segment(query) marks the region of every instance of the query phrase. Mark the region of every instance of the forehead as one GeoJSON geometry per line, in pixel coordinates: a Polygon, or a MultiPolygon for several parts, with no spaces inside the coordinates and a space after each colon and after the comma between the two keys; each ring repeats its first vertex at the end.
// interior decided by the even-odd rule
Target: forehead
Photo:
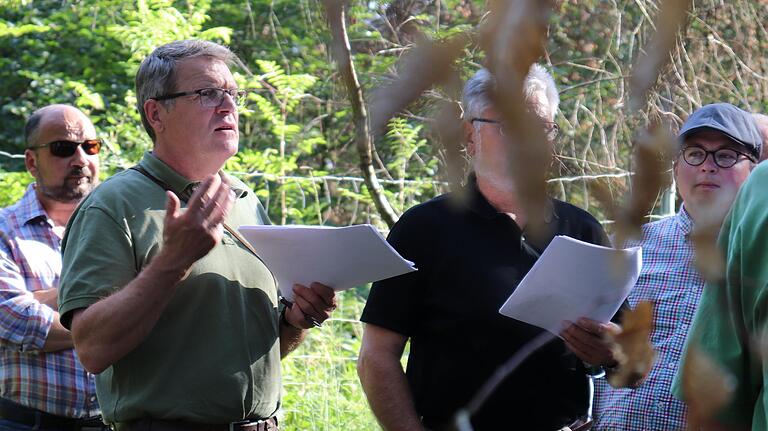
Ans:
{"type": "Polygon", "coordinates": [[[740,151],[744,151],[743,146],[739,144],[723,133],[712,130],[703,130],[705,131],[696,132],[685,138],[684,142],[684,146],[699,146],[706,149],[733,148],[740,151]]]}
{"type": "Polygon", "coordinates": [[[229,68],[223,61],[207,56],[202,56],[184,60],[179,63],[176,72],[176,87],[181,89],[188,90],[188,88],[222,87],[226,88],[235,86],[234,78],[229,68]]]}
{"type": "MultiPolygon", "coordinates": [[[[526,109],[537,116],[544,121],[552,121],[549,114],[549,108],[548,101],[544,92],[535,92],[525,100],[526,109]]],[[[498,119],[502,116],[492,103],[483,111],[482,116],[489,119],[498,119]]]]}
{"type": "Polygon", "coordinates": [[[82,113],[74,108],[58,110],[46,113],[40,121],[38,128],[38,142],[45,143],[57,140],[68,140],[79,141],[96,138],[96,132],[94,127],[88,118],[82,113]]]}

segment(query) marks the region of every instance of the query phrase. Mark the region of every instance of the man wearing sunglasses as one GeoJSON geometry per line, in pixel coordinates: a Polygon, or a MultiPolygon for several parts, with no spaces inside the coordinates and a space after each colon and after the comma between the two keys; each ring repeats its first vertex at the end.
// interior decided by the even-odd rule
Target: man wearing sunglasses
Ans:
{"type": "Polygon", "coordinates": [[[91,192],[98,182],[100,141],[96,137],[96,131],[87,116],[73,106],[51,105],[35,111],[27,121],[25,129],[25,162],[27,169],[35,179],[19,202],[0,211],[0,430],[96,430],[107,429],[101,423],[96,396],[94,376],[84,370],[75,353],[70,332],[62,326],[57,309],[57,292],[61,267],[60,246],[65,227],[77,205],[91,192]]]}
{"type": "Polygon", "coordinates": [[[761,153],[762,141],[759,132],[751,114],[727,103],[717,103],[704,106],[689,116],[679,132],[680,150],[673,167],[677,188],[682,201],[679,212],[674,216],[644,225],[641,240],[631,242],[626,246],[642,246],[643,264],[639,279],[628,297],[629,305],[634,308],[640,301],[652,301],[655,307],[651,341],[657,354],[657,359],[648,376],[634,389],[613,389],[603,379],[597,382],[596,417],[595,430],[669,430],[686,429],[687,410],[683,402],[674,398],[670,390],[687,334],[704,289],[704,280],[694,265],[695,252],[692,235],[696,235],[696,229],[709,229],[713,235],[718,231],[740,188],[750,174],[761,153]]]}
{"type": "Polygon", "coordinates": [[[141,63],[136,78],[137,103],[144,126],[153,141],[153,147],[136,167],[114,175],[85,200],[74,216],[64,243],[64,264],[59,304],[63,325],[71,327],[76,348],[85,368],[95,373],[105,421],[122,431],[193,431],[197,430],[258,431],[276,430],[281,388],[280,360],[299,344],[308,329],[328,319],[337,302],[332,289],[316,282],[309,286],[293,286],[296,300],[290,307],[278,308],[278,290],[273,275],[237,231],[238,226],[268,223],[266,213],[255,194],[242,182],[221,171],[226,161],[238,151],[238,107],[244,95],[238,88],[229,67],[240,62],[229,49],[208,41],[186,40],[158,47],[141,63]]]}

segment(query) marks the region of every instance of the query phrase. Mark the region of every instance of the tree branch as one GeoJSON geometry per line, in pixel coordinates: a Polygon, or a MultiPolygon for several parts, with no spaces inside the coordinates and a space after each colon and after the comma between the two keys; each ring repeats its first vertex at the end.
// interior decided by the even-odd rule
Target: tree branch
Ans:
{"type": "Polygon", "coordinates": [[[351,56],[351,50],[345,23],[345,6],[342,0],[326,0],[324,4],[332,38],[331,48],[338,65],[339,71],[347,90],[352,109],[356,132],[356,144],[360,159],[359,165],[361,172],[374,203],[380,215],[386,224],[391,228],[399,218],[389,203],[377,178],[372,163],[372,139],[368,123],[368,119],[362,90],[358,80],[351,56]]]}

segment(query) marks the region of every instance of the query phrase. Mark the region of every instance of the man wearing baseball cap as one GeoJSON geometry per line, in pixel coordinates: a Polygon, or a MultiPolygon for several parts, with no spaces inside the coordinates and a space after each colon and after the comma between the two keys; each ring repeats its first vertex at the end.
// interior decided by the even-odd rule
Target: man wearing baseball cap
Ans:
{"type": "Polygon", "coordinates": [[[694,247],[691,236],[695,226],[719,229],[742,183],[746,180],[759,157],[762,144],[761,137],[751,114],[727,103],[717,103],[702,107],[689,116],[679,132],[680,152],[673,165],[674,176],[682,203],[677,215],[643,225],[642,239],[624,245],[642,247],[643,265],[640,276],[627,301],[632,309],[641,301],[653,301],[655,308],[651,341],[657,354],[656,361],[648,376],[634,388],[612,389],[604,379],[597,382],[595,410],[596,420],[593,430],[670,430],[685,429],[687,413],[685,404],[671,395],[670,387],[676,372],[684,342],[704,288],[704,280],[694,266],[694,247]]]}

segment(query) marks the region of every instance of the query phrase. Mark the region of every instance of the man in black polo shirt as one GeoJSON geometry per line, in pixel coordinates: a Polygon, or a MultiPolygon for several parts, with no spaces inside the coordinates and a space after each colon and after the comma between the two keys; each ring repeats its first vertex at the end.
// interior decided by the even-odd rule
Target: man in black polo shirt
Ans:
{"type": "MultiPolygon", "coordinates": [[[[506,136],[499,122],[500,115],[491,104],[489,94],[495,84],[492,76],[484,68],[468,81],[464,91],[467,150],[472,159],[473,172],[465,185],[468,199],[459,205],[448,193],[408,210],[393,228],[388,240],[404,257],[416,263],[419,271],[375,283],[361,318],[366,324],[357,370],[372,409],[385,430],[445,429],[459,408],[465,407],[484,382],[513,354],[543,330],[501,315],[499,309],[555,235],[565,235],[595,244],[607,245],[607,238],[600,224],[588,213],[572,205],[552,199],[552,213],[545,221],[551,231],[549,236],[537,242],[525,237],[526,215],[520,210],[513,184],[507,173],[509,162],[505,140],[514,145],[514,137],[506,136]],[[405,374],[399,361],[408,339],[412,342],[405,374]]],[[[568,350],[559,338],[535,352],[514,371],[471,419],[475,430],[503,429],[554,430],[571,423],[586,414],[589,395],[584,363],[568,350]]],[[[551,144],[558,129],[553,121],[559,101],[554,81],[544,68],[534,64],[525,81],[524,90],[529,109],[541,119],[551,144]]],[[[597,347],[588,358],[596,365],[612,362],[611,354],[597,335],[593,336],[597,347]]]]}

